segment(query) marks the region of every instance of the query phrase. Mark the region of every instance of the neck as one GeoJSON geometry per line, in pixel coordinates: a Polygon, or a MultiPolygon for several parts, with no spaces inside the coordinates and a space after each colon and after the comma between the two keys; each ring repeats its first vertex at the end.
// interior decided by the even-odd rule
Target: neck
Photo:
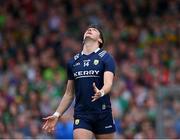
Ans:
{"type": "Polygon", "coordinates": [[[89,39],[85,39],[84,41],[83,50],[82,50],[84,54],[88,55],[89,54],[93,52],[98,48],[99,48],[99,43],[96,41],[89,39]]]}

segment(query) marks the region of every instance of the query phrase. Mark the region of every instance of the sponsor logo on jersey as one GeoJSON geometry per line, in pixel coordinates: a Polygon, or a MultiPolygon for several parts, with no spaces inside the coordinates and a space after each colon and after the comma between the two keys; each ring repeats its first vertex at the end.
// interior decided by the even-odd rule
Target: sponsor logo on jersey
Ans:
{"type": "Polygon", "coordinates": [[[112,125],[109,125],[104,127],[107,129],[108,128],[112,128],[112,125]]]}
{"type": "Polygon", "coordinates": [[[93,63],[95,64],[93,65],[98,65],[99,64],[99,60],[95,59],[93,63]]]}
{"type": "Polygon", "coordinates": [[[86,71],[78,71],[74,73],[74,75],[75,79],[85,77],[100,77],[98,76],[99,72],[98,70],[88,70],[86,71]]]}
{"type": "Polygon", "coordinates": [[[74,66],[79,66],[80,64],[80,62],[78,62],[72,66],[76,67],[74,66]]]}

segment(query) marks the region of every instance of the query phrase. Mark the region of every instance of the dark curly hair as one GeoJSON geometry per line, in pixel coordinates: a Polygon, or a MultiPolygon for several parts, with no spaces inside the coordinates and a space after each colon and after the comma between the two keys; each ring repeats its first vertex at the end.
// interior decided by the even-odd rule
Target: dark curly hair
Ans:
{"type": "Polygon", "coordinates": [[[93,28],[97,29],[100,33],[100,37],[102,41],[102,42],[103,43],[99,42],[100,43],[99,47],[102,48],[104,43],[104,39],[102,31],[102,27],[100,25],[92,24],[93,25],[89,25],[88,28],[93,28]]]}

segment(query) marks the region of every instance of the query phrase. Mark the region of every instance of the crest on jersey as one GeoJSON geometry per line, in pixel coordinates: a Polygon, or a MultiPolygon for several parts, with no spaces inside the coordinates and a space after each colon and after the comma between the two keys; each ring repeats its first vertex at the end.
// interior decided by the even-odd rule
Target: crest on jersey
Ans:
{"type": "Polygon", "coordinates": [[[95,59],[93,63],[95,64],[93,65],[98,65],[99,64],[99,60],[95,59]]]}
{"type": "Polygon", "coordinates": [[[80,121],[81,120],[77,119],[75,121],[75,125],[78,125],[80,121]]]}
{"type": "Polygon", "coordinates": [[[83,60],[84,64],[84,68],[85,67],[87,66],[88,68],[90,60],[89,59],[87,60],[83,60]]]}

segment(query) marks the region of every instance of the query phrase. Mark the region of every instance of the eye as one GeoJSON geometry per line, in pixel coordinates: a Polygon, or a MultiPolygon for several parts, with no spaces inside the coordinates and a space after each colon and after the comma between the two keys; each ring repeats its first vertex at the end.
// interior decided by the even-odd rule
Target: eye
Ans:
{"type": "Polygon", "coordinates": [[[98,30],[94,28],[93,27],[93,31],[99,32],[98,31],[98,30]]]}

